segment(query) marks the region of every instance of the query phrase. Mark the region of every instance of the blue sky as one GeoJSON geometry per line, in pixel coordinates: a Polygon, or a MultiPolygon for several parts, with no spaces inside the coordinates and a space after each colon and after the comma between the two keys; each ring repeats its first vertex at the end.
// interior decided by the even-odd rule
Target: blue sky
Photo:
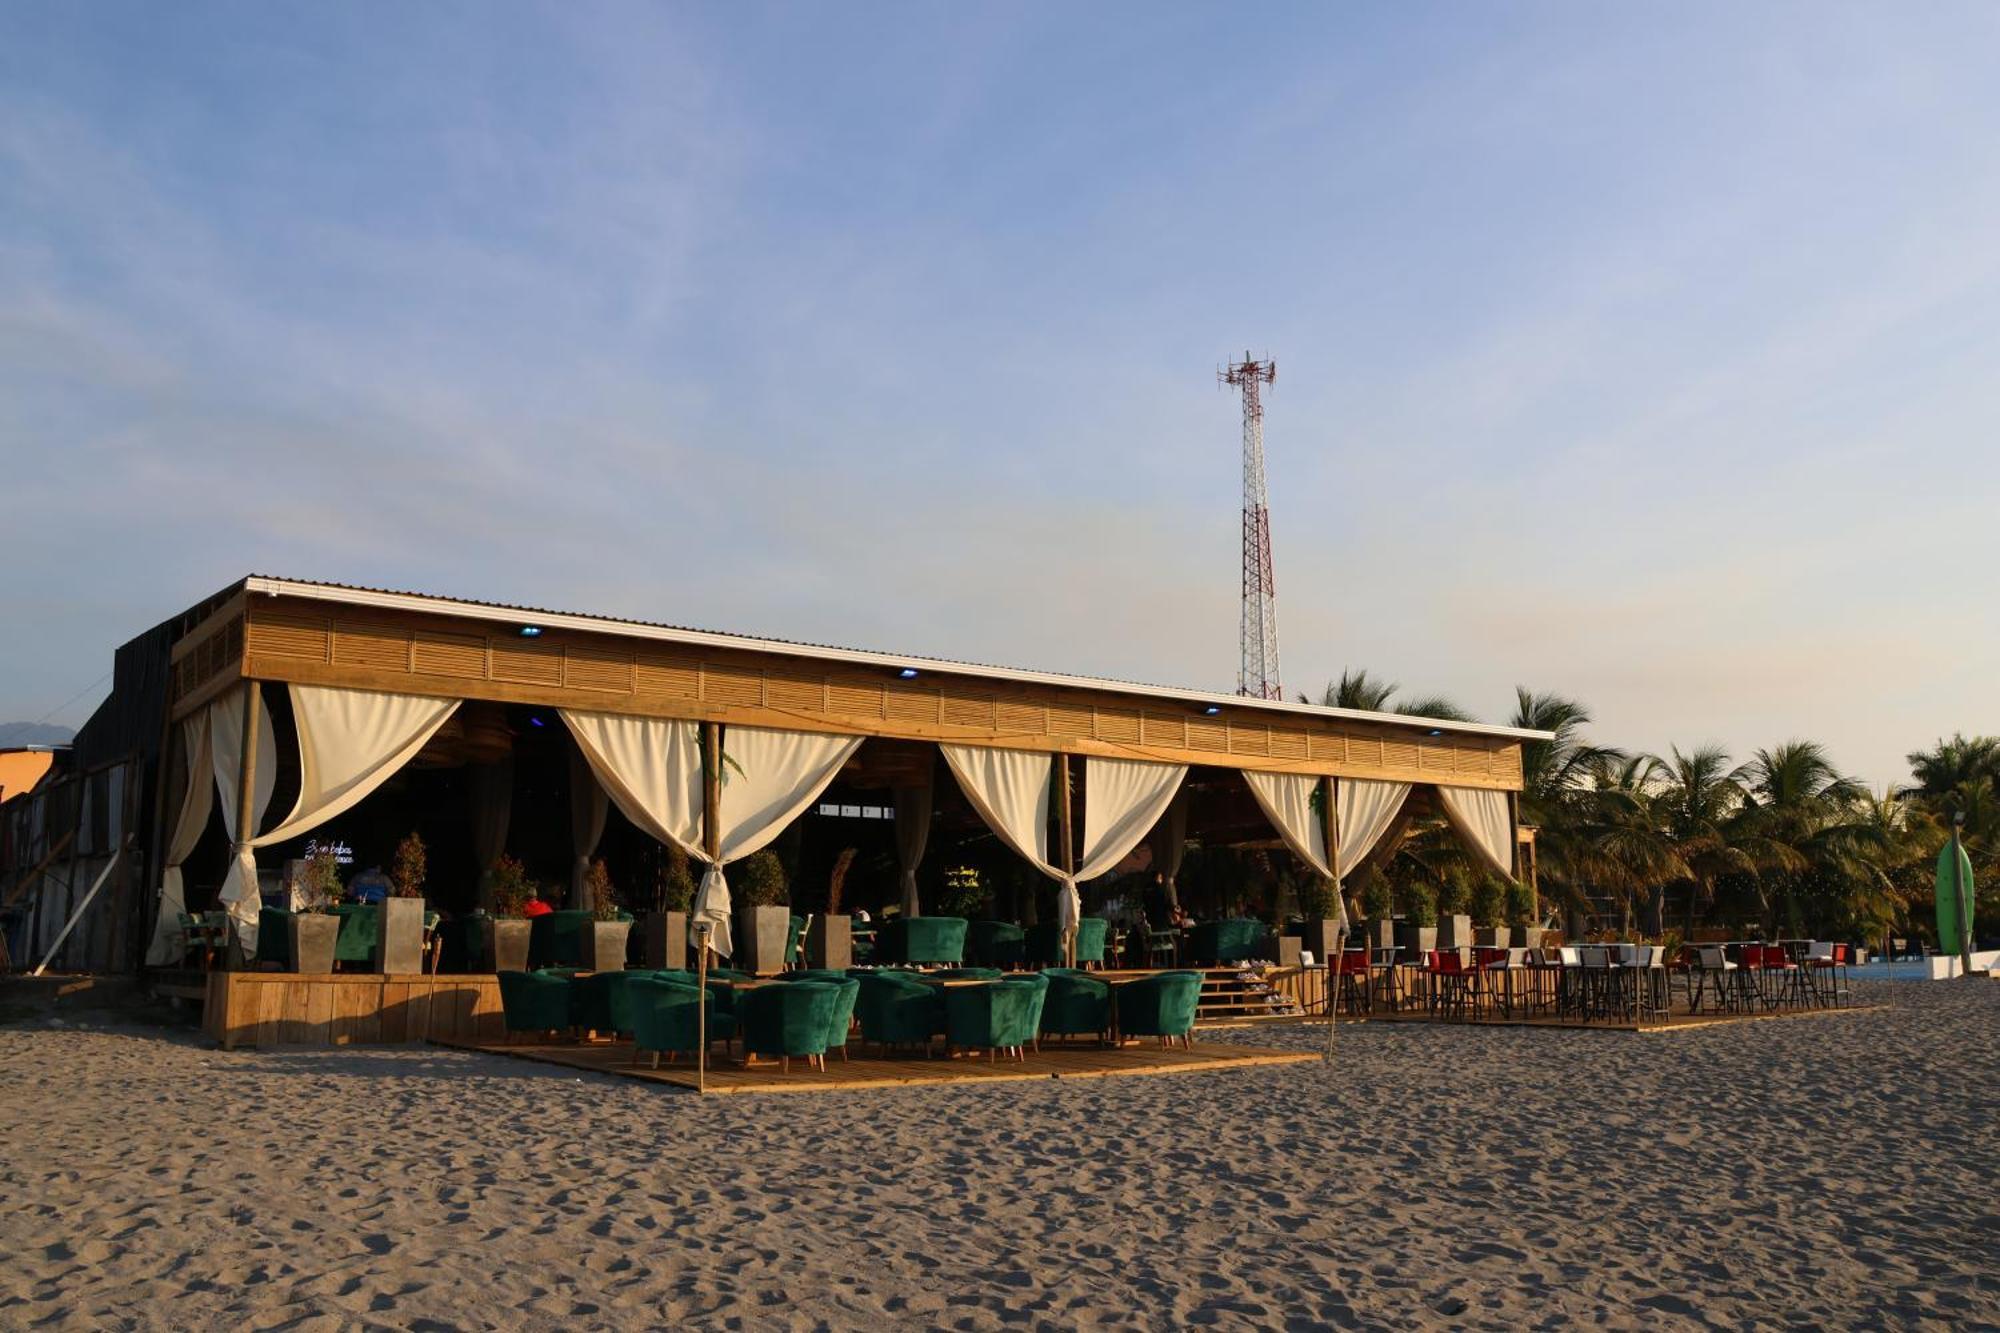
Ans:
{"type": "Polygon", "coordinates": [[[1738,752],[1808,734],[1873,783],[1900,780],[1904,751],[1957,729],[2000,731],[1992,602],[2000,413],[2000,10],[1989,5],[975,6],[8,6],[0,26],[0,718],[83,720],[116,643],[248,571],[340,580],[1222,689],[1237,664],[1238,415],[1212,371],[1247,347],[1279,360],[1266,423],[1286,686],[1313,689],[1352,664],[1501,719],[1517,682],[1587,700],[1607,741],[1648,749],[1717,740],[1738,752]]]}

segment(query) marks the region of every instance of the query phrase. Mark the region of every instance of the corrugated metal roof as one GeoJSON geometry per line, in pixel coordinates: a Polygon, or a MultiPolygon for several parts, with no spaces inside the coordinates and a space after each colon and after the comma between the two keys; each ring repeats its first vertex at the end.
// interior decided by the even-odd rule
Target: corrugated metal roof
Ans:
{"type": "Polygon", "coordinates": [[[765,636],[724,633],[665,623],[320,581],[253,575],[243,581],[247,592],[421,611],[444,612],[484,620],[501,620],[695,645],[780,652],[814,659],[896,670],[911,669],[1152,697],[1213,706],[1349,719],[1447,733],[1490,735],[1521,739],[1551,739],[1552,733],[1495,725],[1269,700],[1132,681],[1058,673],[912,654],[892,654],[765,636]]]}

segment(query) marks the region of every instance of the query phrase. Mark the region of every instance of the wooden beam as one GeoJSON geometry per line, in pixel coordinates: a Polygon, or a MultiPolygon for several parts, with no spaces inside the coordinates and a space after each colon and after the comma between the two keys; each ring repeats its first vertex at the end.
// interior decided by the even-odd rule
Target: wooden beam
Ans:
{"type": "MultiPolygon", "coordinates": [[[[1059,793],[1059,822],[1061,849],[1059,864],[1066,875],[1075,875],[1073,818],[1069,758],[1066,753],[1058,753],[1055,757],[1057,786],[1059,793]]],[[[1075,930],[1066,935],[1064,942],[1066,966],[1075,968],[1075,930]]]]}
{"type": "MultiPolygon", "coordinates": [[[[255,773],[260,727],[260,683],[254,679],[243,682],[244,715],[242,724],[238,790],[236,794],[236,844],[231,847],[231,858],[240,858],[258,831],[255,827],[255,773]]],[[[230,928],[227,955],[232,963],[247,968],[249,960],[242,958],[240,942],[235,930],[230,928]]],[[[257,893],[254,871],[251,883],[246,886],[251,893],[257,893]]]]}

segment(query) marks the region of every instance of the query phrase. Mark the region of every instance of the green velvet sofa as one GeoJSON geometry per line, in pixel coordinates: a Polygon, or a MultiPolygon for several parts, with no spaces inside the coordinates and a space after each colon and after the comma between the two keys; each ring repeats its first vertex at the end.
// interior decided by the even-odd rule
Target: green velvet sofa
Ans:
{"type": "Polygon", "coordinates": [[[1042,1035],[1057,1036],[1096,1035],[1101,1041],[1107,1037],[1111,1027],[1111,987],[1106,981],[1079,970],[1052,967],[1039,974],[1047,979],[1048,991],[1039,1028],[1042,1035]]]}
{"type": "Polygon", "coordinates": [[[883,922],[878,930],[874,960],[884,965],[937,964],[958,964],[963,962],[968,925],[967,919],[959,917],[895,917],[883,922]]]}
{"type": "MultiPolygon", "coordinates": [[[[1029,928],[1026,933],[1025,951],[1028,963],[1044,967],[1066,965],[1059,924],[1044,923],[1029,928]]],[[[1106,959],[1109,924],[1104,918],[1084,917],[1079,921],[1076,944],[1076,963],[1080,966],[1087,963],[1103,964],[1106,959]]]]}
{"type": "Polygon", "coordinates": [[[1197,964],[1226,964],[1266,956],[1270,951],[1267,944],[1268,928],[1264,922],[1253,919],[1236,918],[1223,920],[1199,922],[1190,929],[1185,953],[1188,959],[1197,964]]]}

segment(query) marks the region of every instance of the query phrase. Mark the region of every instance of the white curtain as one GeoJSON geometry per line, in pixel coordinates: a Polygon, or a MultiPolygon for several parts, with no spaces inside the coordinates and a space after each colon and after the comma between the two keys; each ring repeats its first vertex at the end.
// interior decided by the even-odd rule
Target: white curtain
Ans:
{"type": "MultiPolygon", "coordinates": [[[[248,837],[230,829],[236,850],[223,893],[245,956],[257,951],[259,895],[254,849],[292,839],[357,805],[416,755],[460,704],[457,699],[295,684],[289,686],[301,763],[300,795],[280,826],[248,837]]],[[[256,824],[260,825],[271,792],[265,774],[275,775],[275,748],[267,759],[260,743],[256,824]]],[[[234,764],[224,786],[226,819],[233,823],[234,764]]],[[[215,727],[217,779],[222,780],[222,728],[215,727]]],[[[260,722],[260,742],[271,739],[268,717],[260,722]]]]}
{"type": "Polygon", "coordinates": [[[1340,876],[1343,880],[1364,861],[1395,821],[1411,789],[1408,783],[1338,778],[1336,782],[1339,841],[1338,858],[1340,876]]]}
{"type": "Polygon", "coordinates": [[[230,917],[244,957],[255,954],[261,902],[254,853],[249,839],[266,815],[275,783],[277,756],[272,724],[258,685],[251,681],[244,689],[232,691],[208,707],[209,746],[215,783],[221,796],[221,813],[233,851],[218,898],[230,917]],[[251,829],[238,831],[237,820],[245,699],[253,700],[257,713],[258,750],[255,757],[251,829]]]}
{"type": "Polygon", "coordinates": [[[1084,763],[1085,818],[1082,862],[1075,876],[1079,881],[1093,879],[1109,872],[1148,835],[1174,800],[1187,771],[1186,766],[1086,756],[1084,763]]]}
{"type": "MultiPolygon", "coordinates": [[[[726,959],[732,953],[730,892],[721,867],[765,847],[827,787],[863,738],[730,726],[724,740],[725,761],[719,808],[719,859],[707,865],[690,922],[711,927],[710,946],[726,959]]],[[[634,823],[660,839],[679,845],[699,862],[709,862],[702,836],[702,774],[699,727],[696,723],[560,710],[604,789],[634,823]]]]}
{"type": "Polygon", "coordinates": [[[660,841],[676,845],[698,860],[706,861],[702,832],[702,774],[699,725],[695,722],[584,712],[562,708],[560,714],[604,790],[633,823],[660,841]]]}
{"type": "Polygon", "coordinates": [[[1514,828],[1508,793],[1499,790],[1438,786],[1436,790],[1448,820],[1466,843],[1495,871],[1508,880],[1513,880],[1513,856],[1514,828]]]}
{"type": "Polygon", "coordinates": [[[164,853],[156,925],[145,959],[147,966],[162,967],[181,963],[179,916],[186,911],[181,865],[196,846],[213,812],[215,790],[211,759],[208,714],[203,710],[183,719],[179,730],[182,783],[181,804],[164,853]]]}
{"type": "Polygon", "coordinates": [[[1062,885],[1060,908],[1063,932],[1069,934],[1080,917],[1080,902],[1073,877],[1067,876],[1049,860],[1048,816],[1053,783],[1053,755],[1043,752],[942,744],[940,750],[972,806],[998,837],[1039,871],[1062,885]]]}
{"type": "Polygon", "coordinates": [[[1331,878],[1332,872],[1327,861],[1323,815],[1313,807],[1314,795],[1322,780],[1317,776],[1298,774],[1280,774],[1245,770],[1243,775],[1257,801],[1291,850],[1321,875],[1331,878]]]}
{"type": "Polygon", "coordinates": [[[920,915],[917,875],[926,847],[934,807],[933,788],[926,786],[899,788],[894,791],[895,831],[901,879],[900,912],[905,919],[920,915]]]}

